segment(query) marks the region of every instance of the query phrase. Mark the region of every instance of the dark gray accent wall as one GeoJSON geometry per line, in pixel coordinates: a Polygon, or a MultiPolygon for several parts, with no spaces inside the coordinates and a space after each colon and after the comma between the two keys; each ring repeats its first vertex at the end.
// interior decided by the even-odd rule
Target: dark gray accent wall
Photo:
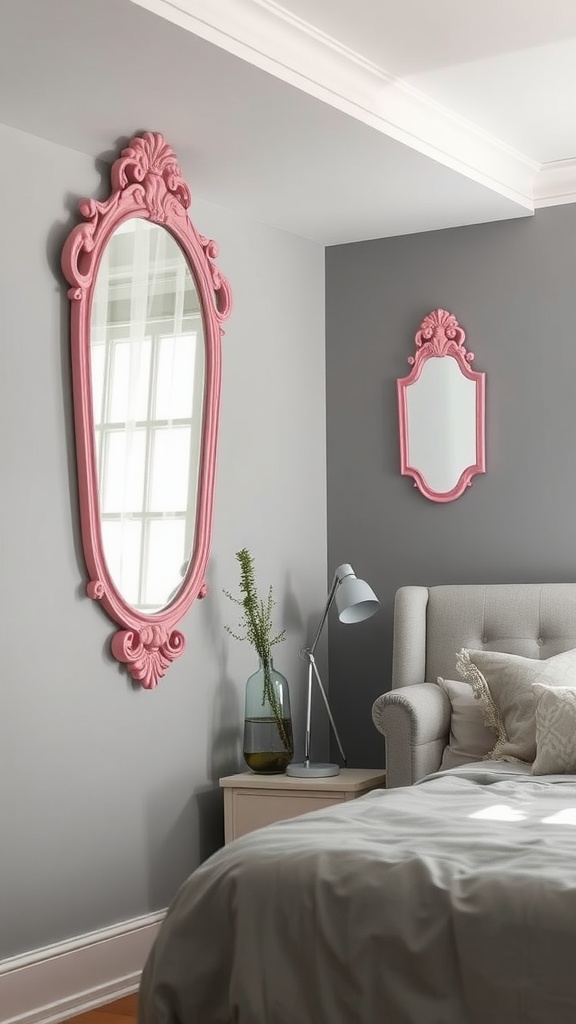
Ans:
{"type": "Polygon", "coordinates": [[[331,704],[351,766],[379,766],[383,757],[383,744],[371,721],[371,704],[390,685],[393,596],[400,585],[564,581],[576,579],[576,205],[541,210],[531,218],[333,247],[327,250],[327,443],[328,567],[347,561],[374,586],[383,606],[375,618],[357,626],[343,626],[331,618],[329,648],[331,704]],[[400,472],[396,379],[409,373],[407,360],[414,350],[414,336],[424,315],[438,306],[453,311],[467,334],[466,348],[475,353],[474,368],[486,373],[486,425],[487,469],[457,501],[443,505],[426,500],[400,472]]]}

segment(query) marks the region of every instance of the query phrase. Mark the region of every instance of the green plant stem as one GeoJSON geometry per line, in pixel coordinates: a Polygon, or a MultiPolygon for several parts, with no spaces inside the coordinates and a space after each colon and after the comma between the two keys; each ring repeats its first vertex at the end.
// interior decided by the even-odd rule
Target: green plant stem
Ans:
{"type": "Polygon", "coordinates": [[[273,711],[278,731],[285,750],[290,750],[290,739],[287,733],[281,707],[272,681],[271,672],[271,664],[269,659],[262,660],[264,676],[264,680],[262,702],[263,707],[267,699],[273,711]]]}
{"type": "Polygon", "coordinates": [[[225,595],[235,603],[241,605],[244,613],[239,627],[244,630],[243,634],[235,633],[228,625],[224,628],[236,639],[249,641],[254,647],[263,666],[264,678],[262,705],[267,700],[274,714],[279,734],[286,750],[290,749],[290,742],[283,719],[282,710],[273,685],[271,674],[271,647],[285,639],[285,630],[273,637],[272,632],[272,611],[274,604],[271,585],[266,601],[260,600],[257,594],[253,557],[247,549],[243,548],[235,554],[240,566],[240,588],[243,598],[236,598],[224,589],[225,595]]]}

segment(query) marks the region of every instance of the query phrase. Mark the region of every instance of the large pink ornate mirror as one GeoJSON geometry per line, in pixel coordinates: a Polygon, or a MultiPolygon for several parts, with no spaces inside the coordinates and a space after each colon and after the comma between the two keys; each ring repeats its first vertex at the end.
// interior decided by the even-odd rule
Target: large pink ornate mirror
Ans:
{"type": "Polygon", "coordinates": [[[99,601],[120,628],[112,638],[112,653],[144,688],[154,688],[173,660],[184,652],[185,636],[175,628],[196,597],[203,597],[212,528],[214,483],[220,400],[222,323],[231,311],[231,290],[215,264],[217,245],[197,232],[188,215],[191,197],[173,151],[159,133],[147,133],[132,139],[111,168],[111,194],[104,203],[86,198],[78,207],[84,221],[72,230],[63,248],[62,267],[70,286],[72,374],[82,539],[89,579],[87,595],[99,601]]]}
{"type": "Polygon", "coordinates": [[[416,354],[407,359],[412,368],[409,375],[397,381],[400,435],[401,474],[414,477],[414,484],[426,498],[438,502],[449,502],[461,496],[470,485],[474,475],[485,472],[485,374],[474,371],[469,367],[475,355],[465,349],[466,336],[453,313],[437,308],[424,318],[415,337],[416,354]]]}

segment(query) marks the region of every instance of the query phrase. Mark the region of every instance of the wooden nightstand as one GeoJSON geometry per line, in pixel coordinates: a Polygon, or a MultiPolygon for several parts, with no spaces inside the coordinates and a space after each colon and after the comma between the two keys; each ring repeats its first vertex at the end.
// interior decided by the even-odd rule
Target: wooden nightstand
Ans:
{"type": "Polygon", "coordinates": [[[385,771],[368,769],[341,769],[340,775],[324,778],[309,779],[294,778],[283,775],[259,775],[248,771],[221,778],[220,785],[224,790],[225,844],[263,826],[315,810],[355,799],[374,789],[385,787],[385,771]]]}

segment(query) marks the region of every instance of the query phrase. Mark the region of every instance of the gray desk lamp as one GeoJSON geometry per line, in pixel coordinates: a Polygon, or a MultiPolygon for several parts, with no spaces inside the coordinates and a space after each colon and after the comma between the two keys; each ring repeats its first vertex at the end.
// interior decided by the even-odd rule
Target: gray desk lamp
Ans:
{"type": "Polygon", "coordinates": [[[308,661],[308,685],[304,763],[291,763],[286,769],[286,775],[301,778],[316,778],[339,775],[340,768],[337,764],[319,763],[311,763],[310,758],[312,690],[314,675],[318,684],[341,755],[346,766],[347,762],[315,660],[314,654],[323,628],[332,604],[335,599],[340,621],[346,623],[360,622],[372,616],[379,607],[379,602],[371,588],[365,581],[357,578],[350,564],[343,564],[337,568],[325,608],[312,644],[300,652],[303,659],[308,661]]]}

